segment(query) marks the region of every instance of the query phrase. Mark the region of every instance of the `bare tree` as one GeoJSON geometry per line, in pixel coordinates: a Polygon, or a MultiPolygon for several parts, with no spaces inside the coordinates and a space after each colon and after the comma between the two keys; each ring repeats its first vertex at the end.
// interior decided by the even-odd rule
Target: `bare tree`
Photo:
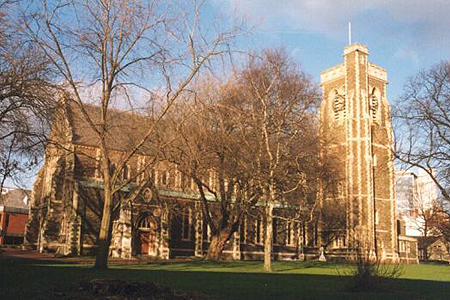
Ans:
{"type": "Polygon", "coordinates": [[[196,1],[168,3],[160,1],[120,0],[72,1],[41,1],[30,6],[23,19],[28,37],[41,49],[53,64],[64,87],[69,93],[70,98],[81,111],[84,120],[95,134],[100,150],[101,171],[103,179],[103,208],[95,267],[106,268],[110,238],[112,200],[126,183],[118,180],[127,163],[152,137],[159,123],[175,102],[189,86],[204,65],[210,62],[212,58],[221,54],[228,50],[232,39],[238,34],[242,33],[241,28],[232,23],[228,30],[218,25],[205,33],[202,26],[201,12],[203,4],[196,1]],[[112,168],[111,150],[113,146],[108,136],[111,130],[109,119],[111,108],[120,106],[132,109],[149,98],[156,110],[152,117],[153,121],[139,138],[135,139],[116,164],[117,168],[112,168]],[[87,103],[95,104],[101,110],[98,122],[92,118],[87,109],[87,103]],[[97,87],[99,91],[95,97],[90,98],[85,91],[97,87]]]}
{"type": "Polygon", "coordinates": [[[427,70],[423,71],[411,78],[405,86],[405,90],[394,115],[396,123],[397,141],[396,157],[404,164],[424,170],[435,183],[446,201],[450,200],[449,188],[450,156],[450,62],[442,62],[427,70]]]}
{"type": "Polygon", "coordinates": [[[450,215],[448,211],[449,210],[442,210],[440,213],[436,214],[434,225],[435,223],[441,237],[445,243],[447,247],[447,251],[450,255],[450,215]]]}
{"type": "Polygon", "coordinates": [[[414,221],[414,225],[421,234],[421,237],[419,238],[418,245],[419,250],[422,251],[422,259],[427,260],[429,259],[429,254],[428,249],[430,245],[434,242],[436,238],[440,236],[440,226],[439,221],[441,214],[437,207],[432,208],[424,209],[419,209],[417,212],[417,216],[414,221]]]}
{"type": "Polygon", "coordinates": [[[273,238],[273,211],[277,203],[284,203],[292,197],[296,205],[300,207],[308,205],[308,188],[316,186],[315,172],[310,172],[316,161],[316,137],[314,113],[318,100],[316,88],[309,79],[287,56],[282,50],[264,51],[261,57],[252,57],[242,75],[241,85],[245,87],[241,96],[248,101],[248,113],[246,117],[249,126],[252,130],[252,150],[255,154],[255,178],[264,194],[262,200],[264,201],[266,224],[264,248],[264,267],[265,271],[271,271],[271,266],[273,238]]]}
{"type": "Polygon", "coordinates": [[[197,92],[194,99],[176,110],[177,114],[173,119],[173,127],[177,142],[172,144],[166,151],[167,158],[177,164],[180,171],[186,176],[193,179],[202,205],[202,214],[210,229],[211,239],[206,259],[213,260],[219,260],[225,245],[238,229],[244,214],[260,200],[261,192],[254,179],[252,170],[249,164],[253,159],[251,151],[246,144],[246,128],[242,123],[244,119],[243,110],[248,103],[240,99],[241,88],[233,78],[224,84],[218,84],[217,80],[209,79],[202,83],[202,90],[197,92]]]}
{"type": "Polygon", "coordinates": [[[305,207],[315,203],[315,188],[317,181],[317,165],[315,127],[313,112],[318,99],[314,85],[286,56],[282,51],[265,51],[263,55],[250,58],[247,64],[240,70],[236,71],[231,79],[223,85],[203,84],[204,94],[197,94],[190,107],[177,110],[186,112],[185,116],[176,120],[175,125],[183,124],[183,119],[189,119],[185,125],[178,126],[181,144],[170,154],[176,156],[176,162],[186,174],[192,177],[197,185],[206,221],[211,229],[211,241],[207,258],[218,259],[226,243],[237,229],[244,213],[257,204],[267,210],[264,214],[266,221],[266,249],[269,259],[269,271],[270,266],[273,230],[273,210],[276,204],[289,204],[296,207],[297,214],[292,218],[299,218],[302,207],[311,216],[312,212],[305,207]]]}
{"type": "Polygon", "coordinates": [[[338,201],[334,199],[326,199],[324,205],[320,209],[320,219],[321,238],[322,246],[326,249],[332,243],[342,237],[345,236],[347,223],[347,216],[348,216],[346,207],[344,202],[338,201]]]}
{"type": "MultiPolygon", "coordinates": [[[[450,202],[450,182],[449,178],[450,170],[450,63],[444,61],[412,77],[405,86],[405,90],[399,105],[395,111],[395,117],[397,133],[396,157],[408,167],[415,167],[424,170],[430,177],[436,185],[445,202],[450,202]]],[[[443,205],[448,208],[448,203],[443,205]]]]}
{"type": "Polygon", "coordinates": [[[52,74],[49,63],[38,49],[27,43],[18,33],[17,26],[11,16],[14,5],[13,1],[0,1],[0,190],[7,179],[19,182],[24,172],[37,165],[39,159],[43,153],[45,138],[48,133],[49,123],[54,105],[53,99],[52,74]]]}
{"type": "MultiPolygon", "coordinates": [[[[399,105],[396,109],[395,116],[397,136],[396,155],[400,162],[409,167],[414,167],[424,170],[436,185],[444,202],[439,205],[442,209],[432,207],[430,212],[426,207],[419,213],[422,219],[427,220],[439,219],[439,230],[444,237],[449,233],[445,215],[449,215],[450,193],[450,75],[450,62],[444,61],[426,70],[422,71],[408,81],[399,105]]],[[[426,228],[422,228],[422,233],[427,234],[428,230],[428,224],[426,228]]]]}

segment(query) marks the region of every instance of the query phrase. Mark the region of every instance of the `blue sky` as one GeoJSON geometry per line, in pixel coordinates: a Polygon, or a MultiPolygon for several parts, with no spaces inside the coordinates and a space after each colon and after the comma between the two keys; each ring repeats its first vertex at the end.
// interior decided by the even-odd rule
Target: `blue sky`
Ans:
{"type": "MultiPolygon", "coordinates": [[[[348,43],[348,22],[352,22],[352,40],[360,42],[368,46],[370,54],[369,61],[387,69],[389,82],[388,89],[388,99],[393,104],[398,100],[408,77],[441,61],[450,59],[450,0],[361,0],[357,1],[347,0],[206,0],[207,11],[232,16],[245,16],[254,27],[253,34],[239,40],[236,47],[243,50],[254,51],[266,48],[283,47],[302,67],[318,84],[321,71],[343,61],[343,49],[348,43]]],[[[30,174],[30,178],[24,178],[25,184],[30,188],[34,179],[34,174],[30,174]]],[[[8,180],[7,186],[13,184],[8,180]]]]}
{"type": "Polygon", "coordinates": [[[387,69],[389,82],[388,89],[388,98],[391,103],[395,103],[401,94],[405,83],[408,77],[439,62],[450,58],[450,0],[362,0],[356,1],[346,0],[210,0],[211,8],[225,14],[233,14],[238,13],[247,17],[250,23],[256,27],[249,39],[244,40],[237,46],[245,49],[252,50],[283,46],[302,67],[318,83],[321,71],[343,61],[343,49],[348,43],[348,22],[352,22],[352,41],[362,43],[368,46],[370,54],[369,61],[387,69]]]}

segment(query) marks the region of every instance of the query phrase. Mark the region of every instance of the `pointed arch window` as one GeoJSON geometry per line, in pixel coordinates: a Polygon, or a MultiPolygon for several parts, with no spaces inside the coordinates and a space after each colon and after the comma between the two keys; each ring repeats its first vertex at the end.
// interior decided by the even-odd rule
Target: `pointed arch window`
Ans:
{"type": "Polygon", "coordinates": [[[375,87],[374,87],[370,89],[369,100],[369,106],[372,119],[373,123],[379,124],[380,111],[379,107],[380,109],[381,94],[379,90],[375,87]]]}
{"type": "Polygon", "coordinates": [[[181,227],[182,233],[182,240],[191,240],[191,229],[193,222],[193,216],[191,207],[186,207],[188,208],[183,209],[182,216],[182,229],[181,227]]]}
{"type": "Polygon", "coordinates": [[[146,214],[139,218],[136,224],[136,227],[140,230],[146,231],[147,230],[155,229],[156,225],[155,221],[150,218],[152,217],[148,214],[146,214]]]}
{"type": "Polygon", "coordinates": [[[123,166],[122,179],[125,181],[129,179],[129,174],[130,176],[129,171],[130,171],[128,165],[126,164],[123,166]]]}
{"type": "Polygon", "coordinates": [[[330,97],[332,109],[332,114],[334,121],[340,121],[344,119],[346,115],[346,108],[345,97],[344,93],[341,92],[336,89],[335,89],[330,93],[330,97]]]}

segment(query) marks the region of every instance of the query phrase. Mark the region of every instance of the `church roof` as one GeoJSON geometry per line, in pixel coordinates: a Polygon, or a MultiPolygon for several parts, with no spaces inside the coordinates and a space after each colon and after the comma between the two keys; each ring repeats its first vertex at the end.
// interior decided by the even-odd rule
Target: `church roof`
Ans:
{"type": "MultiPolygon", "coordinates": [[[[151,119],[142,114],[129,111],[123,111],[115,109],[108,109],[106,120],[106,141],[109,149],[121,151],[126,151],[131,149],[145,136],[151,125],[151,119]]],[[[83,145],[96,147],[100,147],[100,140],[97,133],[87,120],[78,104],[71,100],[66,108],[69,126],[71,130],[72,142],[83,145]]],[[[83,107],[92,122],[97,130],[101,131],[101,110],[99,106],[84,103],[83,107]]],[[[143,149],[144,153],[146,148],[144,145],[143,149]]]]}

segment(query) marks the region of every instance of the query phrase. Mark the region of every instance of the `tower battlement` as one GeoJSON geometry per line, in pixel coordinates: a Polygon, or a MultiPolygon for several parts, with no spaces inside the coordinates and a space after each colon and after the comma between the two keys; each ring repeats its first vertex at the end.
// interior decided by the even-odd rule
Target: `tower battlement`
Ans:
{"type": "Polygon", "coordinates": [[[353,43],[345,47],[344,48],[344,55],[346,55],[352,52],[356,51],[360,51],[366,54],[367,55],[369,55],[368,47],[358,42],[355,43],[353,43]]]}

